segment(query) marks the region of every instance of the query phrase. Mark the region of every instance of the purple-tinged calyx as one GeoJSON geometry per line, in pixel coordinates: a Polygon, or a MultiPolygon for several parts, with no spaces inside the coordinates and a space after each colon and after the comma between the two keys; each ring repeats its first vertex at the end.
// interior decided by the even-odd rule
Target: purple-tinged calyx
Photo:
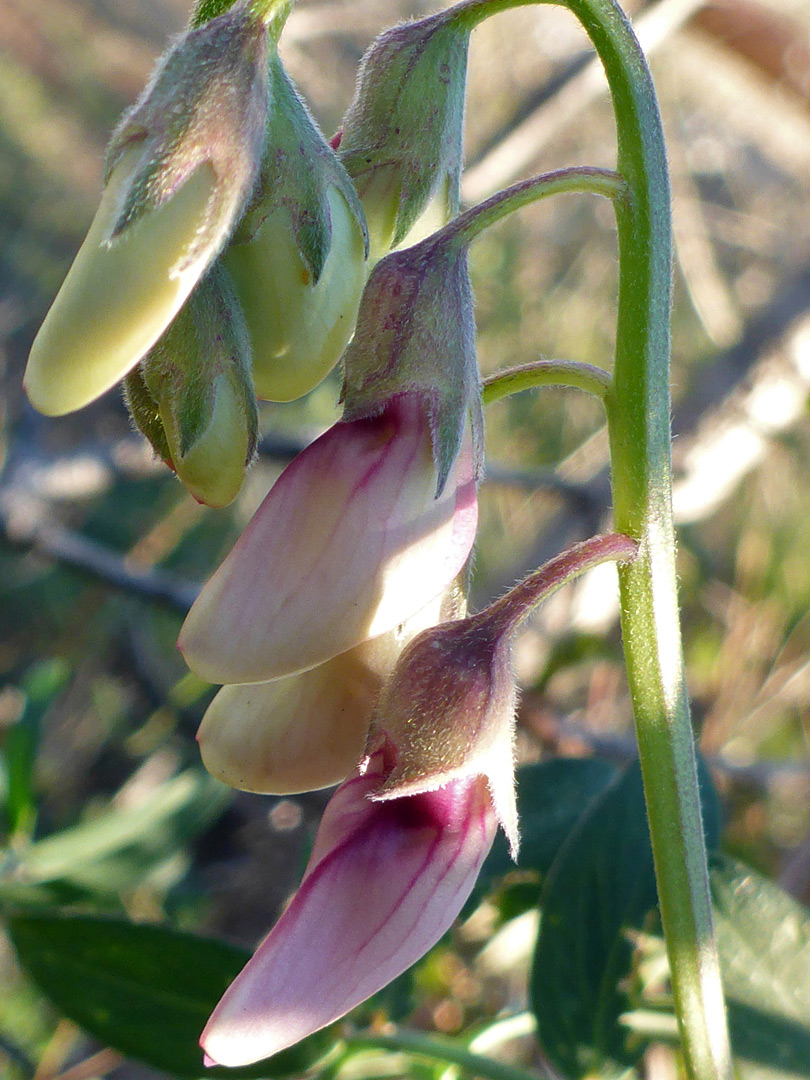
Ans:
{"type": "Polygon", "coordinates": [[[480,386],[476,356],[472,290],[469,279],[466,243],[443,231],[418,244],[388,256],[378,263],[370,276],[360,304],[355,334],[344,355],[343,414],[349,420],[378,414],[390,400],[404,393],[418,397],[429,420],[437,478],[436,493],[441,494],[460,448],[466,428],[471,428],[477,476],[481,473],[483,450],[483,421],[480,386]]]}
{"type": "Polygon", "coordinates": [[[479,615],[427,629],[405,649],[375,708],[367,745],[371,754],[382,745],[392,766],[373,798],[381,801],[436,790],[458,779],[474,775],[486,777],[496,814],[508,838],[513,857],[518,857],[518,827],[514,783],[514,721],[518,692],[512,666],[512,633],[501,633],[498,625],[479,615]]]}
{"type": "MultiPolygon", "coordinates": [[[[430,418],[440,491],[468,420],[472,426],[477,466],[480,470],[482,450],[481,392],[476,361],[473,301],[467,265],[467,248],[486,228],[529,203],[555,192],[585,190],[615,199],[625,196],[623,180],[613,171],[585,168],[564,170],[532,178],[495,195],[459,215],[427,239],[382,258],[371,273],[360,305],[355,335],[344,356],[344,384],[342,397],[348,419],[375,414],[391,397],[406,391],[421,394],[430,418]]],[[[471,4],[455,9],[459,20],[481,18],[485,6],[471,4]]]]}
{"type": "Polygon", "coordinates": [[[496,813],[516,858],[518,845],[518,827],[514,788],[514,720],[518,694],[510,657],[516,629],[534,607],[575,576],[605,561],[628,561],[635,557],[637,546],[629,537],[617,534],[589,539],[550,561],[480,613],[424,630],[403,652],[375,708],[368,741],[368,752],[384,749],[391,766],[384,781],[371,798],[383,800],[434,790],[463,776],[480,775],[486,776],[496,813]]]}

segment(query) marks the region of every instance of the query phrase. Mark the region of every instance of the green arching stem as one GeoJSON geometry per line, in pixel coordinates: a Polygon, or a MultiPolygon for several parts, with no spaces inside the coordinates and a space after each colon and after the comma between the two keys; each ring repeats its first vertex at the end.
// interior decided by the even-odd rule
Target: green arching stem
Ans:
{"type": "MultiPolygon", "coordinates": [[[[277,43],[284,25],[292,9],[294,0],[249,0],[248,7],[252,14],[266,23],[271,38],[277,43]]],[[[237,0],[197,0],[190,21],[190,28],[199,27],[233,7],[237,0]]]]}
{"type": "Polygon", "coordinates": [[[627,191],[625,183],[619,174],[611,170],[583,166],[563,169],[534,177],[517,183],[460,214],[431,237],[429,242],[445,245],[455,243],[467,246],[486,229],[512,213],[531,203],[555,194],[566,193],[588,193],[607,197],[617,203],[624,199],[627,191]]]}
{"type": "Polygon", "coordinates": [[[487,1057],[467,1050],[456,1041],[422,1034],[418,1032],[401,1030],[389,1035],[356,1034],[346,1038],[345,1042],[350,1049],[386,1049],[459,1066],[471,1075],[489,1080],[538,1080],[537,1073],[499,1062],[487,1057]]]}
{"type": "Polygon", "coordinates": [[[549,598],[562,587],[587,571],[607,562],[616,562],[619,566],[631,564],[639,555],[638,543],[622,533],[611,533],[590,538],[561,553],[533,572],[482,611],[468,618],[468,623],[479,622],[486,625],[497,638],[511,635],[537,605],[549,598]]]}
{"type": "MultiPolygon", "coordinates": [[[[640,557],[619,569],[623,636],[655,864],[661,914],[686,1068],[693,1080],[729,1080],[733,1073],[713,926],[692,729],[685,686],[678,613],[671,494],[669,355],[671,252],[670,196],[664,139],[651,74],[632,30],[617,0],[533,0],[539,3],[562,3],[581,21],[605,69],[616,118],[619,173],[627,186],[627,198],[615,199],[619,255],[619,285],[613,394],[607,398],[615,529],[640,541],[640,557]]],[[[525,0],[473,0],[465,7],[473,26],[484,16],[522,5],[525,0]]]]}
{"type": "Polygon", "coordinates": [[[472,30],[487,18],[491,16],[512,8],[527,6],[533,3],[551,2],[551,0],[466,0],[452,9],[454,21],[459,25],[472,30]]]}
{"type": "Polygon", "coordinates": [[[729,1080],[732,1066],[713,925],[694,746],[681,649],[671,497],[669,341],[671,262],[670,196],[664,139],[650,72],[626,18],[615,0],[567,0],[566,5],[584,24],[606,70],[617,123],[618,168],[629,188],[629,199],[615,202],[620,262],[613,403],[608,412],[615,528],[640,540],[640,558],[619,569],[623,637],[671,977],[687,1070],[697,1080],[729,1080]]]}
{"type": "Polygon", "coordinates": [[[612,396],[612,378],[609,372],[597,366],[581,362],[556,360],[540,360],[535,362],[498,372],[484,380],[482,390],[483,405],[489,405],[507,396],[526,390],[543,386],[561,386],[579,389],[590,393],[606,403],[612,396]]]}

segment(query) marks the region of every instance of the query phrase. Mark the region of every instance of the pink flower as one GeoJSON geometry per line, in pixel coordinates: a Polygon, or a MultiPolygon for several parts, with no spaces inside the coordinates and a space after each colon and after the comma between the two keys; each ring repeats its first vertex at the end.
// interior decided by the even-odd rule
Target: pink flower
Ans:
{"type": "Polygon", "coordinates": [[[203,678],[220,683],[262,682],[309,669],[369,639],[390,631],[439,596],[462,568],[473,544],[478,519],[471,444],[468,436],[439,498],[430,426],[420,395],[406,393],[392,399],[378,416],[337,423],[296,458],[278,480],[227,558],[208,582],[187,618],[178,642],[190,667],[203,678]]]}
{"type": "Polygon", "coordinates": [[[469,895],[494,838],[497,822],[486,780],[480,776],[464,777],[433,791],[381,802],[370,801],[389,770],[381,751],[372,757],[364,774],[347,780],[336,792],[324,814],[302,884],[284,914],[218,1004],[201,1037],[208,1064],[243,1066],[278,1052],[344,1015],[413,964],[447,931],[469,895]]]}
{"type": "Polygon", "coordinates": [[[605,561],[631,562],[637,555],[637,543],[626,535],[614,534],[588,540],[548,562],[479,614],[447,621],[420,633],[405,647],[374,708],[364,772],[344,782],[326,808],[302,884],[287,910],[218,1004],[200,1039],[209,1064],[245,1065],[272,1055],[344,1015],[415,962],[448,929],[470,892],[500,822],[516,857],[518,843],[513,764],[513,731],[516,694],[510,650],[516,629],[534,607],[576,575],[605,561]]]}

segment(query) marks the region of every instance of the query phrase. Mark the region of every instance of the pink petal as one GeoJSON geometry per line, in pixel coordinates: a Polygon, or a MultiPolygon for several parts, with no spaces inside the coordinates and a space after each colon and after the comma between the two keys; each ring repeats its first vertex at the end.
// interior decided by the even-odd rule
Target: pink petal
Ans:
{"type": "Polygon", "coordinates": [[[200,1040],[210,1060],[229,1066],[246,1065],[280,1051],[345,1014],[418,960],[449,928],[469,894],[494,837],[496,822],[485,779],[478,777],[454,782],[435,792],[374,804],[367,797],[380,782],[380,755],[376,755],[367,774],[345,782],[327,807],[304,880],[286,912],[220,1001],[200,1040]]]}
{"type": "Polygon", "coordinates": [[[186,620],[179,643],[191,668],[206,680],[229,683],[262,682],[312,667],[368,639],[389,631],[437,597],[461,569],[472,546],[478,517],[471,448],[467,440],[442,497],[435,499],[436,476],[428,422],[418,398],[406,395],[392,402],[380,417],[336,424],[295,459],[278,480],[226,560],[208,582],[186,620]]]}

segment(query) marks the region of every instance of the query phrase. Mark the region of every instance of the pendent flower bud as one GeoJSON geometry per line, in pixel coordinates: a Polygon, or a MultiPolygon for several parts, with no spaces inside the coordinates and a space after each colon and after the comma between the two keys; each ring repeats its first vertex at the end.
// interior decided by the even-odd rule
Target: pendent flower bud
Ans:
{"type": "Polygon", "coordinates": [[[33,405],[45,414],[60,415],[85,406],[121,379],[157,341],[226,241],[253,188],[259,168],[267,111],[267,31],[243,2],[197,29],[189,30],[164,57],[138,104],[121,120],[108,149],[106,187],[93,224],[33,344],[26,374],[26,387],[33,405]]]}
{"type": "Polygon", "coordinates": [[[421,630],[436,623],[444,612],[444,597],[440,597],[395,630],[363,643],[309,671],[264,683],[223,686],[207,709],[197,736],[203,763],[212,775],[238,789],[269,794],[291,794],[333,786],[355,771],[363,755],[373,707],[404,646],[421,630]]]}
{"type": "Polygon", "coordinates": [[[477,504],[470,443],[463,447],[441,497],[437,498],[430,430],[419,396],[402,395],[374,418],[338,423],[301,453],[282,474],[222,565],[204,587],[187,618],[178,642],[190,667],[202,677],[217,683],[258,682],[305,670],[396,627],[441,594],[464,566],[473,542],[477,520],[477,504]]]}
{"type": "Polygon", "coordinates": [[[460,448],[466,426],[471,425],[477,476],[481,471],[483,451],[483,421],[476,351],[472,292],[468,273],[466,244],[458,242],[450,226],[420,243],[387,256],[376,265],[368,281],[359,310],[355,334],[344,356],[343,415],[348,420],[376,414],[391,399],[405,392],[420,397],[429,420],[437,478],[437,493],[441,493],[460,448]]]}
{"type": "Polygon", "coordinates": [[[482,863],[494,839],[496,821],[486,784],[480,776],[452,782],[440,790],[381,803],[369,799],[385,774],[385,756],[381,752],[370,761],[365,775],[352,777],[339,788],[325,810],[302,884],[287,909],[217,1006],[200,1039],[208,1064],[245,1065],[272,1055],[343,1015],[412,965],[448,930],[473,888],[482,863]]]}
{"type": "Polygon", "coordinates": [[[275,52],[269,58],[270,111],[266,141],[267,150],[254,199],[225,257],[247,320],[253,349],[254,381],[258,396],[269,400],[288,401],[304,395],[316,386],[337,363],[352,333],[366,275],[367,236],[363,212],[348,175],[314,123],[287,76],[275,52]]]}
{"type": "Polygon", "coordinates": [[[401,243],[434,197],[444,202],[441,225],[457,212],[463,153],[464,101],[470,22],[452,9],[426,19],[389,29],[372,44],[360,67],[356,93],[344,119],[339,154],[360,195],[367,218],[373,261],[401,243]]]}
{"type": "Polygon", "coordinates": [[[256,448],[258,418],[250,374],[250,351],[244,321],[223,268],[216,266],[199,285],[161,338],[125,381],[126,399],[135,423],[196,499],[213,507],[226,506],[237,495],[256,448]]]}

